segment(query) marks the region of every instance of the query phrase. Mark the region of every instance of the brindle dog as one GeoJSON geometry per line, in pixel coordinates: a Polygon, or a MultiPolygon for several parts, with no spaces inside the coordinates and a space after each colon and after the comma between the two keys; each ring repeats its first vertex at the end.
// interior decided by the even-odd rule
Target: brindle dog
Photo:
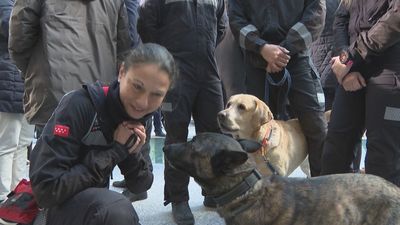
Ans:
{"type": "Polygon", "coordinates": [[[239,141],[221,134],[211,133],[204,133],[196,136],[192,141],[185,143],[168,145],[164,147],[165,156],[174,167],[188,173],[200,185],[207,195],[212,196],[217,203],[217,211],[225,220],[228,225],[290,225],[393,225],[400,224],[400,189],[394,185],[377,176],[361,174],[354,174],[332,175],[306,179],[302,178],[287,178],[274,175],[262,178],[255,168],[255,164],[248,158],[248,154],[244,151],[254,151],[260,147],[257,143],[245,140],[239,141]]]}

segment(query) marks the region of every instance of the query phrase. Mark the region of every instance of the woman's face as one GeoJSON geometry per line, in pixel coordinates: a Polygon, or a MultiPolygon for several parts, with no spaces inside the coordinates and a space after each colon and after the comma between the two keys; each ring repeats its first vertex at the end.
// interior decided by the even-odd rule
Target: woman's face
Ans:
{"type": "Polygon", "coordinates": [[[168,74],[164,71],[159,69],[158,65],[152,64],[136,64],[132,66],[125,72],[124,66],[122,66],[119,72],[120,92],[120,99],[128,115],[135,119],[139,119],[148,114],[156,110],[161,104],[170,86],[170,82],[168,74]]]}

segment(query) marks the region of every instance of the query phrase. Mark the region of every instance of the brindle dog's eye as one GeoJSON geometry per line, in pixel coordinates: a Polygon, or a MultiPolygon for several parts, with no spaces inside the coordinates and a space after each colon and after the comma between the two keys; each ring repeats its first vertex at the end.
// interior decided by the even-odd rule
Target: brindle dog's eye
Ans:
{"type": "Polygon", "coordinates": [[[245,105],[241,104],[240,104],[237,106],[239,110],[246,110],[246,109],[245,105]]]}

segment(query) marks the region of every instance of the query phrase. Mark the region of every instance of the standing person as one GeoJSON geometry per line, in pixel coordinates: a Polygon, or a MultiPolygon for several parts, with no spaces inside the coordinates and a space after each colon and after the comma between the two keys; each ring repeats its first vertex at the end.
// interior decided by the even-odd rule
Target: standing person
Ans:
{"type": "Polygon", "coordinates": [[[44,1],[36,0],[16,0],[11,17],[9,47],[11,57],[22,72],[25,84],[24,101],[25,115],[29,123],[36,125],[39,134],[61,99],[68,92],[78,88],[84,83],[91,83],[99,80],[108,83],[115,79],[118,72],[118,66],[131,45],[131,40],[129,36],[127,11],[123,0],[110,1],[106,0],[48,0],[44,1]]]}
{"type": "MultiPolygon", "coordinates": [[[[339,54],[337,49],[335,49],[334,42],[333,24],[336,10],[337,10],[341,0],[326,0],[326,14],[325,25],[323,30],[319,38],[315,41],[314,41],[310,47],[311,57],[315,66],[320,74],[321,82],[325,98],[325,111],[331,110],[335,95],[335,92],[338,86],[338,83],[335,75],[332,70],[330,61],[332,57],[339,54]]],[[[361,145],[361,138],[354,151],[355,158],[352,164],[352,172],[358,172],[360,168],[360,164],[362,152],[361,145]]]]}
{"type": "Polygon", "coordinates": [[[9,19],[13,5],[12,1],[4,0],[0,0],[0,14],[1,18],[0,31],[0,115],[0,202],[6,199],[7,195],[14,189],[20,180],[26,176],[27,158],[27,148],[31,143],[33,139],[33,126],[28,124],[23,113],[22,97],[24,88],[23,81],[19,72],[15,65],[11,62],[8,50],[9,24],[9,19]]]}
{"type": "Polygon", "coordinates": [[[124,225],[140,224],[130,201],[118,193],[107,189],[110,175],[117,164],[125,178],[127,188],[134,193],[142,193],[151,187],[153,180],[153,174],[145,154],[141,150],[146,138],[145,124],[154,111],[159,108],[169,88],[173,84],[177,73],[172,55],[164,48],[155,44],[145,44],[130,52],[119,71],[118,80],[113,82],[110,86],[104,86],[99,82],[71,92],[64,96],[45,127],[32,153],[30,171],[30,177],[34,195],[39,205],[47,209],[47,224],[68,225],[90,225],[109,225],[113,224],[124,225]]]}
{"type": "MultiPolygon", "coordinates": [[[[223,89],[225,94],[224,99],[224,105],[227,101],[232,95],[244,93],[246,89],[245,84],[245,75],[243,57],[240,47],[237,43],[231,31],[228,22],[224,38],[221,41],[217,47],[215,53],[220,77],[223,85],[223,89]]],[[[225,7],[227,10],[227,0],[223,0],[225,1],[225,7]]]]}
{"type": "Polygon", "coordinates": [[[140,0],[124,0],[125,6],[126,4],[128,20],[129,24],[129,31],[130,37],[132,41],[132,45],[131,46],[132,48],[136,48],[141,42],[140,36],[139,35],[137,31],[137,22],[139,15],[138,8],[139,10],[140,0]]]}
{"type": "Polygon", "coordinates": [[[313,42],[310,46],[310,54],[313,62],[320,75],[321,83],[325,97],[325,111],[331,110],[334,98],[335,92],[338,85],[336,78],[332,70],[330,61],[333,56],[338,54],[335,52],[334,45],[333,22],[335,17],[335,13],[339,5],[340,0],[326,0],[326,15],[325,24],[322,32],[319,38],[313,42]]]}
{"type": "Polygon", "coordinates": [[[227,26],[226,33],[224,38],[218,46],[217,46],[215,54],[220,76],[222,81],[226,96],[224,100],[225,103],[231,96],[237,94],[244,93],[246,89],[245,84],[245,75],[243,57],[241,50],[239,46],[235,40],[229,26],[227,26]]]}
{"type": "Polygon", "coordinates": [[[322,174],[344,173],[348,172],[352,161],[354,157],[353,152],[354,147],[363,134],[366,127],[367,145],[367,152],[365,162],[365,172],[380,176],[400,186],[400,118],[400,57],[400,15],[398,11],[400,7],[400,0],[365,1],[355,0],[343,0],[337,12],[334,27],[335,41],[337,46],[341,48],[340,56],[332,59],[332,67],[340,85],[337,89],[326,141],[324,146],[322,174]]]}
{"type": "Polygon", "coordinates": [[[162,129],[163,129],[162,123],[163,117],[162,119],[162,114],[161,109],[159,109],[154,112],[153,116],[154,132],[156,136],[160,137],[164,137],[166,136],[162,129]]]}
{"type": "MultiPolygon", "coordinates": [[[[218,75],[214,52],[217,45],[222,39],[225,29],[226,19],[223,0],[211,1],[178,1],[146,0],[141,6],[139,13],[138,30],[143,42],[154,42],[165,46],[173,55],[179,68],[180,78],[175,88],[169,92],[162,107],[164,118],[166,134],[165,144],[186,142],[188,137],[188,128],[192,115],[195,122],[196,133],[206,132],[220,132],[217,122],[217,113],[223,109],[223,98],[221,81],[218,75]]],[[[171,167],[168,162],[165,162],[165,182],[164,193],[165,205],[172,203],[172,213],[177,224],[194,224],[194,218],[188,204],[189,196],[188,190],[189,176],[171,167]]]]}
{"type": "Polygon", "coordinates": [[[318,74],[315,70],[309,55],[309,49],[311,42],[317,39],[324,25],[325,15],[325,0],[288,0],[284,1],[258,0],[253,1],[229,0],[229,19],[231,30],[240,46],[244,51],[246,79],[246,92],[263,100],[269,90],[265,83],[266,75],[280,73],[286,69],[291,75],[292,84],[288,95],[291,108],[298,117],[306,138],[308,146],[311,175],[317,177],[320,173],[322,148],[326,133],[326,122],[324,118],[324,97],[318,74]]]}

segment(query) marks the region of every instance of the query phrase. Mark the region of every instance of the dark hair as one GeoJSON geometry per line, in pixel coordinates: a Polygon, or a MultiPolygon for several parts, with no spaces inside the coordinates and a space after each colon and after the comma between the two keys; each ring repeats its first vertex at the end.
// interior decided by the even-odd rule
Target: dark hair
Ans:
{"type": "Polygon", "coordinates": [[[177,67],[173,57],[168,50],[164,47],[160,45],[153,43],[146,43],[140,45],[136,48],[130,51],[126,57],[124,61],[124,67],[125,71],[137,64],[156,64],[159,68],[167,73],[169,77],[170,83],[170,88],[173,87],[178,75],[177,67]]]}

